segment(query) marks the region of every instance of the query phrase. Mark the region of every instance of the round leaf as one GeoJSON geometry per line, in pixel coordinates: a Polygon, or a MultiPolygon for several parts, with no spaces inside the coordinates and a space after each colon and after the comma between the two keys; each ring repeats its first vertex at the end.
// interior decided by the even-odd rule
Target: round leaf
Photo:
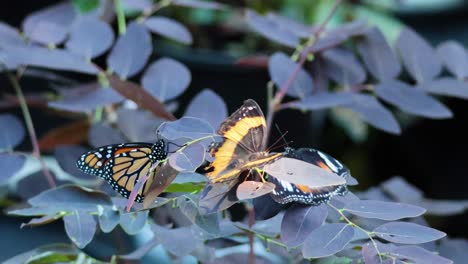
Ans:
{"type": "Polygon", "coordinates": [[[0,131],[0,149],[9,149],[13,148],[19,144],[23,139],[25,135],[25,129],[23,124],[16,116],[9,114],[0,114],[0,127],[3,127],[0,131]]]}
{"type": "Polygon", "coordinates": [[[25,160],[24,156],[20,155],[12,154],[0,154],[0,185],[2,185],[8,183],[8,180],[23,167],[25,160]]]}
{"type": "Polygon", "coordinates": [[[239,200],[253,199],[254,198],[262,196],[269,193],[275,189],[275,185],[272,183],[268,182],[262,183],[263,182],[249,181],[245,181],[242,183],[237,187],[236,194],[239,200]]]}
{"type": "Polygon", "coordinates": [[[174,40],[180,42],[184,44],[192,44],[192,36],[190,32],[186,29],[184,25],[174,20],[164,17],[154,16],[147,19],[144,23],[147,28],[151,31],[174,40]]]}
{"type": "Polygon", "coordinates": [[[183,93],[189,86],[191,79],[191,74],[186,66],[175,60],[168,58],[161,58],[151,64],[145,72],[141,81],[144,88],[155,97],[164,102],[172,99],[183,93]]]}
{"type": "Polygon", "coordinates": [[[346,245],[350,242],[354,235],[354,229],[349,225],[342,223],[336,223],[332,224],[327,224],[320,227],[311,232],[309,236],[305,241],[302,247],[302,253],[305,258],[319,258],[333,255],[343,250],[346,245]]]}
{"type": "Polygon", "coordinates": [[[72,214],[69,214],[63,217],[63,220],[65,224],[65,230],[68,236],[73,242],[76,245],[80,248],[84,248],[88,244],[90,243],[96,231],[96,222],[93,216],[86,212],[74,210],[72,214]]]}
{"type": "Polygon", "coordinates": [[[111,27],[106,23],[92,17],[87,17],[80,20],[71,30],[69,39],[66,43],[66,48],[76,54],[81,55],[88,59],[91,59],[100,55],[104,53],[112,44],[114,40],[114,34],[111,27]]]}
{"type": "Polygon", "coordinates": [[[218,95],[209,89],[205,89],[194,97],[188,106],[186,110],[184,115],[199,118],[208,121],[212,127],[219,127],[222,121],[226,118],[228,114],[226,105],[223,99],[218,95]],[[211,107],[206,107],[208,105],[211,107]]]}

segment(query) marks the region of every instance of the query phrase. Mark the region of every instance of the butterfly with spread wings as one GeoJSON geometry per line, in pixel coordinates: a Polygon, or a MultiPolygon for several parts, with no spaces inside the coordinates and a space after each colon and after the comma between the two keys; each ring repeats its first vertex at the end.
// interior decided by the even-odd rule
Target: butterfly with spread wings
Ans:
{"type": "MultiPolygon", "coordinates": [[[[147,143],[128,143],[104,146],[90,151],[82,155],[77,162],[78,168],[84,172],[89,174],[98,176],[106,180],[112,187],[116,191],[124,197],[128,198],[139,179],[143,178],[153,166],[157,165],[162,160],[166,159],[167,155],[166,143],[162,140],[158,140],[155,144],[147,143]]],[[[136,202],[142,202],[144,199],[144,195],[148,190],[151,185],[155,175],[156,169],[153,169],[150,176],[138,193],[135,199],[136,202]]]]}
{"type": "Polygon", "coordinates": [[[227,182],[237,178],[241,172],[250,170],[257,167],[261,167],[278,159],[284,154],[280,153],[270,153],[265,150],[267,128],[265,118],[258,104],[253,99],[247,99],[242,106],[222,123],[217,131],[223,138],[222,142],[213,144],[210,148],[210,153],[214,159],[212,163],[207,168],[207,176],[211,183],[227,182]]]}

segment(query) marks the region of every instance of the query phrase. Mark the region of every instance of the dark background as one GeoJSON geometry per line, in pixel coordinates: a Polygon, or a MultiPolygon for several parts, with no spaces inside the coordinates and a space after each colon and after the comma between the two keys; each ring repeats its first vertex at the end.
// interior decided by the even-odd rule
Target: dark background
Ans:
{"type": "MultiPolygon", "coordinates": [[[[445,199],[468,199],[468,111],[468,101],[444,98],[442,102],[450,108],[454,115],[453,119],[441,120],[419,119],[408,127],[404,128],[400,136],[396,136],[372,129],[368,140],[360,144],[353,143],[345,134],[343,130],[326,119],[322,127],[311,127],[309,114],[288,110],[279,113],[275,121],[283,132],[288,131],[287,140],[293,140],[292,147],[312,147],[321,149],[347,164],[353,174],[360,182],[359,189],[364,190],[393,176],[400,175],[419,188],[430,198],[445,199]]],[[[205,51],[197,55],[179,53],[176,58],[188,66],[192,74],[191,87],[178,100],[182,109],[196,93],[205,88],[211,88],[221,96],[228,104],[229,112],[234,111],[246,98],[252,98],[265,108],[265,85],[269,79],[268,73],[265,69],[240,67],[232,64],[233,58],[218,52],[209,52],[205,51]]],[[[457,40],[464,45],[468,44],[468,20],[466,5],[458,8],[441,12],[398,15],[403,22],[414,29],[434,45],[449,39],[457,40]]],[[[0,20],[19,28],[22,20],[28,13],[59,1],[34,0],[9,1],[8,5],[0,9],[0,20]]],[[[431,223],[436,228],[446,232],[453,237],[468,237],[467,226],[468,212],[461,215],[432,219],[431,223]]],[[[51,128],[69,121],[52,113],[32,109],[32,116],[39,137],[51,128]]],[[[23,80],[24,93],[50,90],[46,81],[29,77],[23,80]]],[[[4,85],[8,83],[5,76],[0,76],[1,89],[11,93],[13,88],[4,85]]],[[[9,242],[1,238],[0,248],[5,249],[9,242]]],[[[161,48],[156,56],[164,55],[167,49],[161,48]]],[[[52,234],[52,238],[56,236],[63,239],[64,234],[52,234]]],[[[31,148],[27,142],[21,146],[25,149],[31,148]]],[[[19,108],[11,111],[21,116],[19,108]]],[[[315,117],[321,118],[322,113],[314,112],[315,117]]],[[[34,233],[34,229],[28,231],[28,237],[34,233]]],[[[1,218],[0,225],[6,220],[1,218]]],[[[0,232],[4,238],[6,233],[0,232]]]]}

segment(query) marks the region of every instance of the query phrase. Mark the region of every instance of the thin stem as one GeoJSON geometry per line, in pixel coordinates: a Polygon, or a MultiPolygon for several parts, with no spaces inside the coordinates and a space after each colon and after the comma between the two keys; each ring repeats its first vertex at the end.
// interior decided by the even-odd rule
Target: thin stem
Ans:
{"type": "Polygon", "coordinates": [[[20,85],[17,79],[10,72],[6,71],[6,73],[10,81],[16,92],[19,102],[25,121],[26,125],[31,141],[33,148],[32,155],[38,158],[40,162],[42,171],[51,188],[57,187],[56,186],[54,179],[47,167],[44,161],[41,157],[40,150],[37,138],[32,120],[25,98],[20,85]]]}
{"type": "Polygon", "coordinates": [[[342,211],[331,204],[329,203],[328,205],[338,212],[343,219],[350,225],[359,229],[367,234],[367,235],[370,239],[373,245],[376,250],[378,257],[379,255],[380,262],[382,262],[381,253],[378,248],[377,244],[373,238],[372,236],[373,232],[367,230],[357,225],[353,222],[346,216],[344,215],[342,211]]]}
{"type": "Polygon", "coordinates": [[[299,54],[299,60],[296,66],[286,82],[282,85],[269,105],[267,117],[267,135],[271,134],[270,133],[271,126],[275,112],[279,110],[279,106],[282,100],[298,75],[304,64],[307,59],[308,50],[316,43],[322,33],[339,6],[343,0],[336,0],[332,8],[327,16],[324,20],[319,27],[307,41],[305,46],[302,49],[299,54]]]}
{"type": "Polygon", "coordinates": [[[117,16],[118,30],[119,34],[121,35],[125,34],[126,30],[126,23],[125,14],[120,0],[114,0],[115,11],[117,16]]]}

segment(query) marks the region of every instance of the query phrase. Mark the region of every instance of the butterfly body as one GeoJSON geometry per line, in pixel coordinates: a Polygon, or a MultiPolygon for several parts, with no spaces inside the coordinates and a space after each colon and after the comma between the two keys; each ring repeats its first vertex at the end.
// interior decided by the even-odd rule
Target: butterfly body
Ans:
{"type": "MultiPolygon", "coordinates": [[[[334,196],[339,195],[341,196],[347,194],[347,187],[344,180],[336,183],[336,184],[318,187],[311,187],[306,185],[296,184],[274,177],[270,175],[267,180],[276,186],[270,195],[277,202],[283,204],[294,202],[312,205],[318,205],[329,201],[334,196]]],[[[295,150],[288,148],[284,156],[304,161],[308,163],[312,164],[339,176],[345,178],[350,174],[349,170],[337,160],[330,156],[316,149],[302,148],[295,150]]]]}
{"type": "Polygon", "coordinates": [[[135,199],[136,202],[142,202],[144,198],[144,194],[150,186],[154,176],[154,170],[149,170],[167,157],[166,143],[162,140],[158,140],[155,144],[147,143],[127,143],[115,145],[110,145],[101,147],[83,154],[77,162],[78,168],[84,172],[89,174],[98,176],[106,180],[112,187],[116,191],[127,199],[133,188],[140,178],[144,177],[149,171],[151,175],[145,183],[135,199]]]}
{"type": "Polygon", "coordinates": [[[281,157],[283,153],[270,153],[265,150],[266,130],[266,122],[263,114],[257,103],[250,99],[245,101],[243,105],[222,123],[217,131],[223,138],[222,142],[215,143],[210,146],[210,153],[214,158],[214,160],[207,169],[207,176],[212,183],[216,183],[230,181],[237,178],[241,172],[257,167],[263,166],[281,157]]]}

